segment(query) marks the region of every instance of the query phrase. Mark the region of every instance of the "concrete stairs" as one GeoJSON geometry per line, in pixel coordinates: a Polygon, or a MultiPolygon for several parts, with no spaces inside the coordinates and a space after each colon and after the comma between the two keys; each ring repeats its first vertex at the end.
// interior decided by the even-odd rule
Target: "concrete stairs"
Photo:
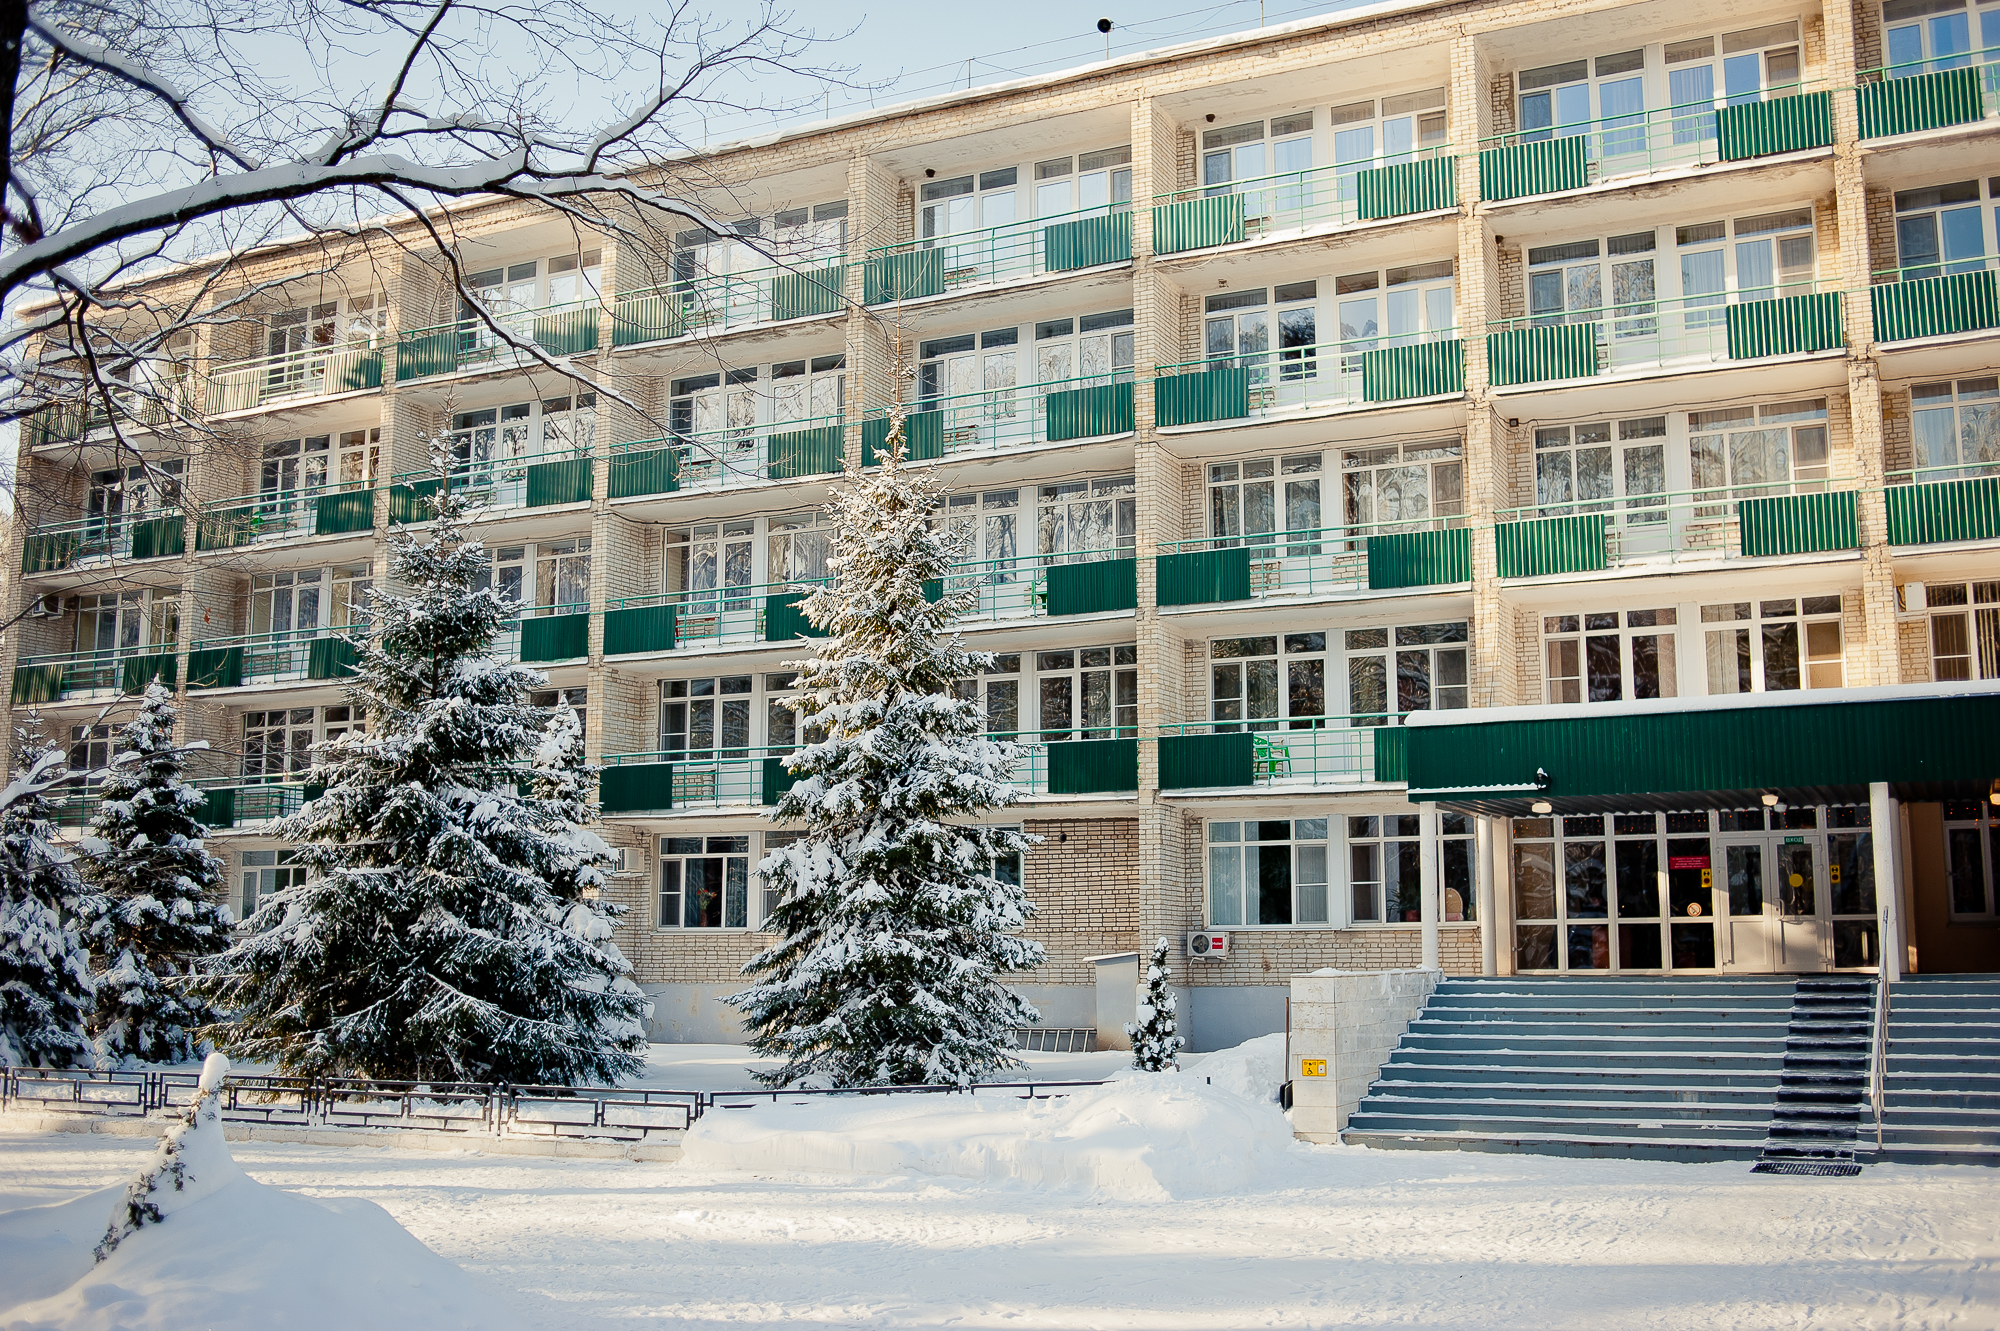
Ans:
{"type": "Polygon", "coordinates": [[[1784,1058],[1766,1143],[1752,1172],[1787,1174],[1851,1176],[1861,1172],[1856,1156],[1856,1131],[1867,1098],[1873,1027],[1875,982],[1866,976],[1801,977],[1796,984],[1784,1058]]]}
{"type": "Polygon", "coordinates": [[[1859,1125],[1861,1158],[1898,1163],[2000,1165],[2000,975],[1910,976],[1892,985],[1881,1150],[1877,1154],[1872,1114],[1859,1125]]]}

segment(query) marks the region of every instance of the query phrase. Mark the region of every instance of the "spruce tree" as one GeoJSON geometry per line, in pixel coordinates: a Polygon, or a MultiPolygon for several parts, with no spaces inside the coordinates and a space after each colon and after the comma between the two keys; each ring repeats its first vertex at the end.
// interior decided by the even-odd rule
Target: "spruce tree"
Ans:
{"type": "Polygon", "coordinates": [[[573,805],[520,792],[540,737],[542,717],[524,695],[546,683],[538,671],[493,659],[493,641],[516,610],[488,586],[488,555],[459,531],[464,502],[446,489],[433,502],[436,519],[424,541],[407,531],[392,538],[391,585],[372,592],[372,636],[356,643],[358,661],[347,696],[368,715],[369,730],[321,745],[315,776],[326,788],[276,829],[308,871],[304,883],[273,894],[248,920],[248,933],[217,964],[216,998],[236,1015],[223,1039],[241,1057],[275,1062],[288,1073],[447,1081],[565,1084],[612,1081],[638,1071],[649,1007],[618,955],[601,946],[588,908],[577,930],[575,908],[552,884],[580,884],[608,851],[575,825],[573,805]]]}
{"type": "Polygon", "coordinates": [[[1021,888],[994,876],[994,861],[1026,851],[1030,839],[1013,830],[961,822],[1015,801],[1013,745],[988,739],[979,705],[953,696],[953,683],[991,665],[991,654],[968,651],[949,624],[972,606],[977,589],[931,601],[923,584],[946,577],[964,545],[942,528],[942,487],[902,469],[903,418],[897,409],[879,474],[841,484],[827,510],[833,524],[832,581],[806,597],[802,613],[827,636],[818,655],[800,663],[798,708],[807,745],[787,761],[797,783],[774,806],[773,818],[803,825],[800,839],[767,855],[760,866],[772,904],[766,927],[783,937],[743,967],[758,982],[725,1000],[745,1013],[755,1050],[787,1060],[761,1080],[783,1086],[811,1076],[837,1086],[920,1083],[966,1085],[1014,1064],[1015,1029],[1039,1020],[1033,1008],[998,979],[1041,963],[1042,946],[1016,936],[1033,911],[1021,888]]]}
{"type": "Polygon", "coordinates": [[[1138,1070],[1153,1072],[1178,1070],[1178,1055],[1187,1042],[1177,1031],[1177,1001],[1170,986],[1170,941],[1162,936],[1153,947],[1147,968],[1145,990],[1138,1003],[1137,1022],[1124,1025],[1125,1033],[1132,1039],[1133,1065],[1138,1070]]]}
{"type": "Polygon", "coordinates": [[[88,892],[65,855],[56,847],[52,803],[47,792],[67,777],[63,752],[48,741],[33,716],[16,734],[14,777],[0,793],[0,1063],[31,1067],[64,1068],[93,1065],[95,1056],[85,1027],[94,1005],[94,985],[82,926],[94,912],[88,892]]]}
{"type": "Polygon", "coordinates": [[[98,791],[101,802],[80,848],[79,871],[98,893],[98,908],[87,933],[98,964],[96,1009],[91,1025],[100,1057],[113,1064],[192,1061],[198,1055],[196,1031],[216,1018],[191,984],[204,960],[227,946],[234,919],[223,901],[224,866],[205,848],[204,797],[185,780],[186,755],[173,738],[176,713],[171,694],[157,678],[147,687],[139,713],[121,730],[116,751],[98,791]]]}

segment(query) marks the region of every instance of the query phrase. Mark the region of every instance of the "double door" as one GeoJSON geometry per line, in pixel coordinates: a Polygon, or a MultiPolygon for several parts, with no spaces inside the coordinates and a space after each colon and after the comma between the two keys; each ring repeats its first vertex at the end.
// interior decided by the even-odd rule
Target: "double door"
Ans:
{"type": "Polygon", "coordinates": [[[1816,973],[1831,966],[1833,924],[1824,835],[1810,832],[1725,836],[1718,839],[1722,881],[1715,885],[1720,930],[1718,966],[1725,971],[1760,973],[1816,973]]]}

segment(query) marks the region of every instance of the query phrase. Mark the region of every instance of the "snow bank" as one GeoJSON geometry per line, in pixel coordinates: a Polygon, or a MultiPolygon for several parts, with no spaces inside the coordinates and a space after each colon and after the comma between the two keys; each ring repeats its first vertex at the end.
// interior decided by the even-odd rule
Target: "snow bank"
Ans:
{"type": "Polygon", "coordinates": [[[56,1204],[0,1213],[0,1327],[7,1331],[267,1331],[274,1326],[320,1328],[402,1325],[492,1331],[521,1323],[467,1274],[426,1247],[375,1203],[356,1199],[314,1199],[258,1183],[240,1172],[230,1155],[208,1098],[200,1111],[174,1129],[139,1179],[56,1204]],[[161,1217],[133,1227],[128,1222],[133,1200],[152,1199],[161,1217]],[[92,1251],[107,1240],[107,1219],[118,1240],[101,1262],[92,1251]],[[181,1187],[156,1171],[178,1162],[181,1187]]]}
{"type": "Polygon", "coordinates": [[[825,1097],[708,1113],[683,1141],[683,1168],[819,1174],[892,1174],[908,1172],[1094,1191],[1129,1200],[1166,1200],[1237,1192],[1282,1177],[1283,1162],[1297,1149],[1274,1097],[1283,1039],[1272,1052],[1264,1039],[1213,1056],[1189,1072],[1123,1076],[1109,1084],[1034,1103],[998,1094],[825,1097]]]}

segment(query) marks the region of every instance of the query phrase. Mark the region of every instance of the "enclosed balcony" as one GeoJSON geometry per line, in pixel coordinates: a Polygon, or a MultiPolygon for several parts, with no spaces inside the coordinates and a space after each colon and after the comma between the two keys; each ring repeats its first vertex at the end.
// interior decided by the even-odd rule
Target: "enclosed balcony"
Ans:
{"type": "Polygon", "coordinates": [[[1667,369],[1690,369],[1710,365],[1841,349],[1845,345],[1842,294],[1809,281],[1569,309],[1560,315],[1528,315],[1490,322],[1487,339],[1490,382],[1497,387],[1667,369]]]}
{"type": "Polygon", "coordinates": [[[1161,543],[1156,560],[1156,599],[1161,608],[1284,598],[1310,598],[1364,591],[1455,585],[1470,581],[1470,533],[1463,517],[1440,517],[1421,522],[1402,521],[1161,543]]]}
{"type": "Polygon", "coordinates": [[[1403,781],[1401,727],[1396,714],[1359,714],[1244,721],[1214,721],[1163,726],[1158,739],[1160,788],[1164,791],[1239,789],[1327,788],[1403,781]]]}

